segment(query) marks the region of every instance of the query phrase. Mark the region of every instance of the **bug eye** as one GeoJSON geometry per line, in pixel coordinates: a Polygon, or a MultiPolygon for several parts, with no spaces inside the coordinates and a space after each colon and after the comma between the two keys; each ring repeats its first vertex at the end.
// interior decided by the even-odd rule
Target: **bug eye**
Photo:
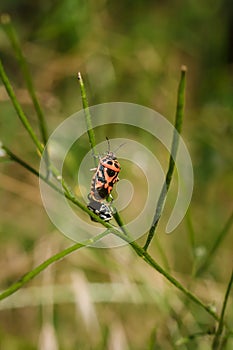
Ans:
{"type": "Polygon", "coordinates": [[[115,171],[111,169],[107,169],[107,174],[111,177],[115,175],[115,171]]]}

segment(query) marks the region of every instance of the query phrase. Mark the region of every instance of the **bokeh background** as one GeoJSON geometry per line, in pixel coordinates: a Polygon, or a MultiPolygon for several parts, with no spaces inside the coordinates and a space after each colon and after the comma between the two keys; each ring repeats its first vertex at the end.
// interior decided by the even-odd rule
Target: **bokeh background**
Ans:
{"type": "MultiPolygon", "coordinates": [[[[232,155],[233,119],[233,4],[230,0],[202,1],[153,1],[63,0],[57,1],[1,0],[0,12],[10,14],[29,65],[40,101],[44,111],[50,134],[65,118],[83,108],[76,73],[81,70],[86,86],[90,105],[114,101],[124,101],[140,104],[155,109],[173,123],[175,113],[177,88],[182,63],[188,67],[183,136],[192,157],[195,179],[193,197],[188,213],[180,226],[170,235],[164,234],[164,227],[172,205],[168,203],[150,251],[157,261],[206,302],[216,307],[219,312],[231,271],[233,238],[230,227],[205,271],[201,275],[195,276],[198,265],[207,255],[231,215],[233,191],[232,180],[233,168],[232,155]]],[[[211,349],[212,336],[206,335],[215,322],[202,310],[188,301],[157,273],[148,267],[127,247],[115,249],[82,249],[48,269],[0,306],[0,349],[39,349],[43,350],[70,349],[211,349]],[[198,332],[206,334],[190,339],[185,338],[198,332]]],[[[16,164],[2,159],[0,163],[0,289],[5,288],[48,257],[73,243],[55,229],[47,216],[41,202],[37,179],[16,164]]],[[[2,85],[0,85],[0,140],[19,156],[38,168],[39,160],[32,143],[19,121],[2,85]]],[[[2,60],[20,101],[31,122],[38,132],[36,116],[14,53],[4,32],[0,29],[0,52],[2,60]]],[[[154,140],[148,135],[124,128],[96,129],[97,141],[101,143],[105,138],[129,136],[150,146],[154,140]]],[[[66,175],[73,181],[72,166],[80,161],[88,150],[87,137],[74,149],[66,175]]],[[[137,188],[143,187],[143,175],[133,179],[135,169],[124,167],[123,177],[132,177],[137,188]]],[[[166,170],[169,155],[158,145],[155,151],[166,170]]],[[[227,322],[233,324],[232,297],[227,308],[227,322]]],[[[174,180],[170,196],[172,204],[176,191],[174,180]]],[[[232,337],[225,345],[225,349],[232,349],[232,337]]],[[[144,244],[145,236],[138,242],[144,244]]]]}

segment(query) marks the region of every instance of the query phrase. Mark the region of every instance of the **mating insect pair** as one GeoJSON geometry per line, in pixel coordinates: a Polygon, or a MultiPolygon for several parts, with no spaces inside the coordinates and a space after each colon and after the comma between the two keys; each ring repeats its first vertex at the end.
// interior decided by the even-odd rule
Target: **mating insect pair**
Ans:
{"type": "MultiPolygon", "coordinates": [[[[109,205],[108,205],[102,201],[108,198],[106,197],[111,196],[111,192],[115,183],[120,180],[118,176],[121,169],[120,165],[114,153],[110,151],[110,144],[108,138],[106,138],[108,143],[108,150],[107,155],[99,158],[99,163],[96,169],[92,169],[96,171],[95,172],[92,179],[91,186],[91,190],[88,196],[89,202],[87,207],[105,221],[109,221],[112,217],[112,211],[109,205]]],[[[95,220],[92,218],[93,222],[95,220]]]]}

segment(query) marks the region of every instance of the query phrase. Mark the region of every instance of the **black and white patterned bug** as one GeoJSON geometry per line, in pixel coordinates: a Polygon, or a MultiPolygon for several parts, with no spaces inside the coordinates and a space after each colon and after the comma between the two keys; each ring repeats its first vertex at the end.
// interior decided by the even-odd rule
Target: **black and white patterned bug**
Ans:
{"type": "MultiPolygon", "coordinates": [[[[112,219],[112,212],[109,206],[106,204],[102,202],[94,200],[90,200],[90,201],[87,206],[90,210],[100,217],[100,219],[101,219],[107,222],[108,221],[112,219]]],[[[92,216],[91,219],[92,221],[96,221],[92,216]]]]}

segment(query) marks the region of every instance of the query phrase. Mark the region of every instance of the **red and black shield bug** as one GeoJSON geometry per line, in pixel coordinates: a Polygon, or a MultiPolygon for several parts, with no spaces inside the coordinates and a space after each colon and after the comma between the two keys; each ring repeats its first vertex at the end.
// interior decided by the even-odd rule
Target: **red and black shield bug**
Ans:
{"type": "Polygon", "coordinates": [[[121,169],[120,165],[114,153],[110,151],[110,146],[109,141],[107,138],[108,144],[108,150],[107,155],[99,158],[99,163],[93,176],[91,184],[91,189],[90,196],[95,200],[99,201],[107,198],[110,194],[113,188],[113,186],[119,179],[118,175],[121,169]]]}
{"type": "MultiPolygon", "coordinates": [[[[96,171],[92,179],[91,186],[91,190],[88,196],[89,200],[88,208],[96,214],[105,221],[109,221],[112,217],[112,213],[110,207],[106,204],[103,203],[103,200],[107,198],[111,193],[113,186],[119,179],[118,175],[121,169],[120,165],[114,153],[110,151],[110,144],[108,138],[106,138],[108,143],[108,151],[106,155],[102,157],[99,157],[99,163],[96,169],[92,169],[96,171]]],[[[117,148],[119,149],[122,145],[117,148]]]]}

